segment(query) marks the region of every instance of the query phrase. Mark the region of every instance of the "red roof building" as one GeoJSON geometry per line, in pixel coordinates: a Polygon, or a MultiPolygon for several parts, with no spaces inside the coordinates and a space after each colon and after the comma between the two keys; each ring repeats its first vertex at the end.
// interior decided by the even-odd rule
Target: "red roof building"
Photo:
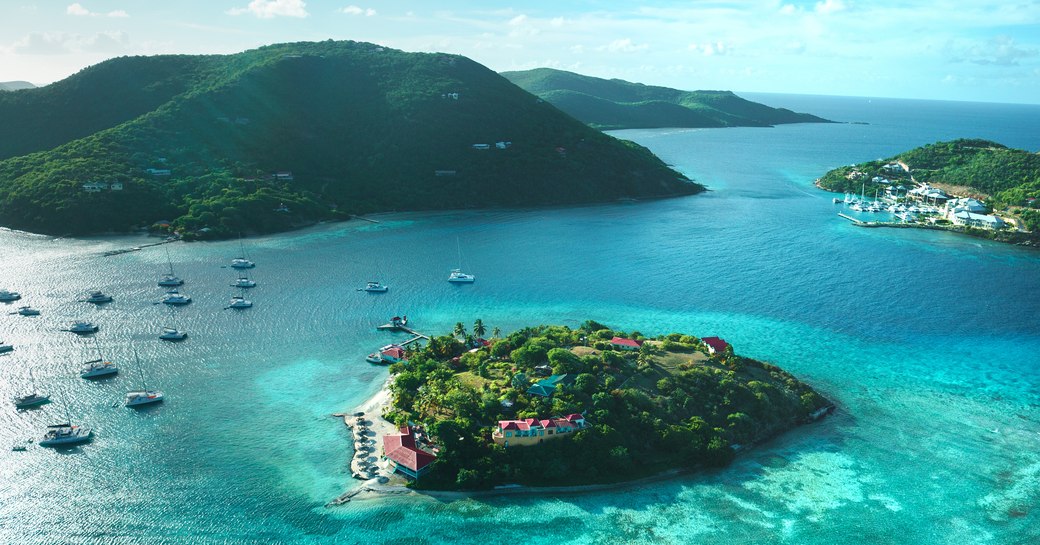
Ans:
{"type": "Polygon", "coordinates": [[[614,347],[623,350],[634,351],[639,349],[643,341],[641,341],[614,336],[609,343],[614,347]]]}
{"type": "Polygon", "coordinates": [[[564,418],[509,420],[499,421],[497,427],[492,430],[492,440],[503,447],[535,445],[545,440],[560,437],[564,437],[585,427],[585,418],[579,414],[571,414],[564,418]]]}
{"type": "Polygon", "coordinates": [[[710,354],[725,353],[726,348],[730,347],[730,344],[718,337],[707,337],[700,339],[707,347],[710,354]]]}
{"type": "Polygon", "coordinates": [[[395,471],[399,472],[416,479],[436,460],[436,456],[421,449],[416,445],[414,432],[409,426],[401,427],[399,433],[388,434],[383,437],[383,444],[384,456],[395,465],[395,471]]]}

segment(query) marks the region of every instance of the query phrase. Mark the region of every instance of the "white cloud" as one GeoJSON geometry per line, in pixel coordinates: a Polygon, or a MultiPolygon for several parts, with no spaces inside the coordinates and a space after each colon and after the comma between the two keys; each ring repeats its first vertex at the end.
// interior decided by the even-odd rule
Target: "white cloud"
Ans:
{"type": "Polygon", "coordinates": [[[128,36],[125,32],[103,32],[87,36],[73,33],[55,32],[33,32],[13,44],[7,49],[14,54],[39,55],[56,55],[72,53],[92,53],[115,54],[125,53],[130,44],[128,36]]]}
{"type": "MultiPolygon", "coordinates": [[[[73,3],[66,8],[66,14],[76,16],[88,16],[95,17],[102,14],[91,11],[79,3],[73,3]]],[[[108,12],[105,16],[115,18],[124,18],[129,17],[128,13],[124,10],[119,9],[108,12]]]]}
{"type": "Polygon", "coordinates": [[[523,24],[527,19],[526,15],[521,14],[514,17],[507,23],[511,26],[518,26],[523,24]]]}
{"type": "Polygon", "coordinates": [[[620,52],[627,53],[647,50],[649,46],[646,44],[637,44],[628,38],[615,40],[606,46],[602,46],[597,50],[612,52],[620,52]]]}
{"type": "Polygon", "coordinates": [[[842,0],[823,0],[825,1],[815,3],[815,10],[817,13],[826,14],[832,13],[844,10],[846,6],[844,4],[842,0]]]}
{"type": "Polygon", "coordinates": [[[550,25],[554,27],[561,27],[563,26],[565,21],[563,17],[556,17],[550,20],[550,25]]]}
{"type": "Polygon", "coordinates": [[[339,10],[339,12],[351,15],[362,15],[370,17],[377,15],[377,11],[372,8],[362,8],[358,6],[354,5],[350,5],[339,10]]]}
{"type": "Polygon", "coordinates": [[[250,13],[259,18],[268,19],[280,16],[285,16],[303,18],[308,16],[306,9],[306,3],[302,0],[252,0],[245,8],[233,8],[225,12],[234,16],[250,13]]]}
{"type": "Polygon", "coordinates": [[[794,5],[790,4],[783,4],[779,10],[781,14],[789,15],[794,13],[798,10],[794,5]]]}
{"type": "Polygon", "coordinates": [[[79,16],[88,16],[93,14],[79,3],[73,3],[66,8],[66,14],[70,15],[79,16]]]}
{"type": "Polygon", "coordinates": [[[698,52],[705,56],[722,55],[726,53],[727,49],[724,43],[720,41],[710,42],[701,44],[695,43],[689,44],[688,48],[689,50],[698,52]]]}
{"type": "Polygon", "coordinates": [[[993,38],[983,43],[959,44],[951,44],[946,47],[953,62],[965,62],[980,65],[1017,66],[1022,60],[1040,57],[1040,49],[1019,46],[1012,37],[1001,35],[993,38]]]}

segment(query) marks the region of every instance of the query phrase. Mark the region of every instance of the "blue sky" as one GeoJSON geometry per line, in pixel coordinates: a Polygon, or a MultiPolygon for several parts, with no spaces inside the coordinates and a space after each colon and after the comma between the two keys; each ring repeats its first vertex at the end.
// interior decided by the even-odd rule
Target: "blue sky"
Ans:
{"type": "Polygon", "coordinates": [[[503,2],[315,0],[37,0],[0,0],[0,81],[25,80],[42,85],[113,56],[170,53],[232,53],[271,43],[333,39],[368,41],[408,51],[439,51],[463,54],[498,71],[548,66],[593,75],[680,88],[1005,102],[1040,103],[1040,0],[975,1],[953,0],[894,1],[818,0],[597,1],[593,0],[503,2]]]}

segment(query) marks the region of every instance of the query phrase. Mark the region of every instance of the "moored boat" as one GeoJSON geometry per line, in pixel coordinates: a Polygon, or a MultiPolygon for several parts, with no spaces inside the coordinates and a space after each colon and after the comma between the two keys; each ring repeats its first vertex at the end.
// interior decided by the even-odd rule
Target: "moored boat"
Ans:
{"type": "Polygon", "coordinates": [[[21,295],[16,292],[12,292],[5,289],[0,289],[0,302],[10,302],[15,301],[21,299],[21,295]]]}
{"type": "Polygon", "coordinates": [[[54,425],[48,426],[48,430],[38,444],[43,447],[59,447],[72,446],[90,441],[93,434],[91,428],[72,425],[68,423],[54,425]]]}
{"type": "Polygon", "coordinates": [[[172,305],[187,305],[192,301],[191,297],[185,294],[180,293],[175,289],[168,291],[160,300],[163,304],[172,305]]]}
{"type": "Polygon", "coordinates": [[[94,290],[89,293],[87,297],[81,300],[83,302],[98,304],[107,303],[113,300],[112,296],[106,294],[99,290],[94,290]]]}
{"type": "Polygon", "coordinates": [[[99,327],[91,322],[83,321],[78,321],[72,323],[67,331],[82,335],[94,333],[98,331],[99,327]]]}
{"type": "Polygon", "coordinates": [[[361,291],[380,293],[388,291],[388,286],[383,285],[379,282],[375,281],[369,281],[364,288],[360,288],[361,291]]]}
{"type": "Polygon", "coordinates": [[[40,311],[29,306],[21,306],[16,313],[22,316],[37,316],[41,314],[40,311]]]}
{"type": "Polygon", "coordinates": [[[159,339],[167,341],[178,341],[183,340],[187,337],[187,333],[174,328],[166,327],[165,326],[159,336],[159,339]]]}

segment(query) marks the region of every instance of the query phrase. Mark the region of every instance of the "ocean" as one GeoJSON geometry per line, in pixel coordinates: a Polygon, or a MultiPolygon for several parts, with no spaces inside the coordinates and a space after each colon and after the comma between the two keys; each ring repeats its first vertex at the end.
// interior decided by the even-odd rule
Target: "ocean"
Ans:
{"type": "Polygon", "coordinates": [[[154,284],[168,266],[163,246],[106,258],[101,252],[155,241],[138,236],[65,239],[0,230],[0,286],[23,294],[22,301],[0,306],[0,338],[16,349],[0,358],[0,397],[8,399],[35,384],[57,402],[31,412],[0,404],[0,542],[51,544],[220,543],[518,543],[904,543],[908,544],[1031,543],[1040,535],[1040,251],[934,231],[861,229],[837,217],[831,194],[814,189],[813,180],[835,166],[889,156],[916,146],[956,137],[981,137],[1033,151],[1040,149],[1040,106],[747,94],[753,100],[853,123],[792,125],[768,128],[630,130],[611,133],[640,143],[712,191],[687,198],[569,208],[390,214],[242,241],[167,244],[174,269],[195,301],[182,309],[156,304],[163,291],[154,284]],[[387,372],[364,362],[364,355],[395,337],[374,327],[404,313],[418,330],[439,335],[478,319],[505,332],[536,323],[578,325],[586,319],[649,335],[677,332],[724,337],[742,354],[776,363],[812,385],[838,404],[836,415],[743,453],[729,468],[606,492],[548,497],[506,497],[447,501],[410,497],[323,506],[358,483],[348,475],[351,443],[347,429],[329,414],[354,408],[378,390],[387,372]],[[10,446],[40,435],[47,424],[65,420],[65,414],[97,431],[93,443],[76,449],[10,451],[10,446]],[[225,311],[236,273],[225,266],[243,250],[256,263],[252,310],[225,311]],[[89,383],[75,371],[99,349],[122,368],[115,380],[89,383]],[[142,382],[167,392],[164,405],[139,411],[123,408],[122,396],[142,382]],[[60,330],[79,318],[99,323],[98,343],[60,330]],[[116,300],[98,307],[75,300],[90,288],[108,291],[116,300]],[[166,324],[189,331],[186,342],[165,344],[155,338],[166,324]],[[473,285],[449,285],[446,274],[460,264],[478,277],[473,285]],[[369,279],[390,285],[386,295],[356,291],[369,279]],[[6,315],[24,303],[43,311],[37,318],[6,315]]]}

